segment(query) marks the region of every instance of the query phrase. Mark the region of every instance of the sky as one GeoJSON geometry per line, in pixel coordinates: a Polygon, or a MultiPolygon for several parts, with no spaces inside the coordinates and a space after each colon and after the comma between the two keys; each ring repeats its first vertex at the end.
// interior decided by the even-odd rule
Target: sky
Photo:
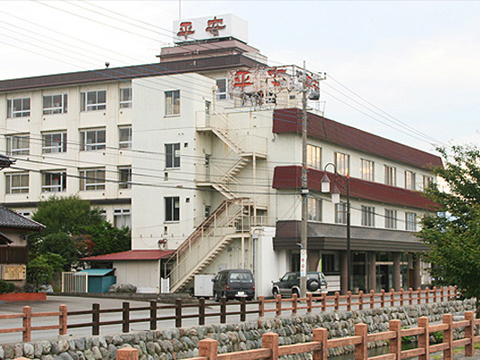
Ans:
{"type": "Polygon", "coordinates": [[[327,118],[433,153],[437,146],[480,144],[480,5],[479,1],[179,1],[0,1],[0,80],[104,68],[107,61],[111,67],[155,63],[161,47],[173,45],[173,20],[232,14],[247,21],[249,28],[249,44],[268,57],[270,65],[304,64],[310,71],[327,73],[327,79],[321,83],[321,104],[327,118]]]}

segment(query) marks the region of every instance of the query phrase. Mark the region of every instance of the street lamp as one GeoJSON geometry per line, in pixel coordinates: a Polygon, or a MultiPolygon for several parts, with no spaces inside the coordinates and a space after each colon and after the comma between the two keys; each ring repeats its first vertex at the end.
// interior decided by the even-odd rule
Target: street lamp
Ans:
{"type": "Polygon", "coordinates": [[[350,229],[351,225],[350,220],[350,193],[349,174],[345,177],[346,181],[346,186],[337,181],[337,175],[341,178],[345,178],[337,172],[336,164],[330,162],[324,165],[324,173],[321,184],[321,189],[322,193],[332,193],[332,204],[340,204],[340,192],[337,185],[339,185],[346,190],[347,206],[346,212],[347,237],[347,274],[346,289],[341,289],[345,292],[350,290],[351,280],[351,242],[350,229]],[[327,167],[331,165],[334,167],[334,185],[331,191],[331,182],[326,172],[327,167]]]}

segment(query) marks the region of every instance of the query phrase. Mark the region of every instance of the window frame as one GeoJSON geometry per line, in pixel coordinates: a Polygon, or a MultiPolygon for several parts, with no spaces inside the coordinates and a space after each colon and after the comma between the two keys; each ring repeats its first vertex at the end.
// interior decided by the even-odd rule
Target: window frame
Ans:
{"type": "Polygon", "coordinates": [[[93,168],[79,169],[80,185],[80,191],[92,191],[105,190],[106,186],[106,171],[104,167],[100,168],[93,168]],[[96,176],[100,173],[103,173],[103,178],[96,176]],[[95,180],[95,182],[88,183],[88,180],[95,180]]]}
{"type": "Polygon", "coordinates": [[[361,222],[362,226],[367,227],[375,227],[375,207],[362,205],[361,208],[361,222]]]}
{"type": "Polygon", "coordinates": [[[396,186],[396,167],[394,166],[384,164],[384,181],[385,185],[394,186],[396,186]]]}
{"type": "Polygon", "coordinates": [[[165,215],[164,213],[165,222],[170,223],[179,222],[180,220],[180,197],[178,196],[170,196],[168,197],[164,197],[164,205],[165,215]]]}
{"type": "Polygon", "coordinates": [[[119,166],[118,169],[118,174],[119,178],[118,181],[119,189],[123,190],[127,189],[131,189],[132,185],[132,167],[130,166],[119,166]],[[123,175],[125,175],[126,173],[126,179],[123,179],[123,175]]]}
{"type": "Polygon", "coordinates": [[[415,172],[414,172],[410,170],[405,170],[404,177],[405,185],[405,189],[411,190],[415,190],[416,186],[415,185],[416,179],[415,172]]]}
{"type": "Polygon", "coordinates": [[[117,228],[131,228],[131,209],[129,208],[124,208],[120,209],[114,209],[113,216],[113,226],[117,228]],[[120,227],[118,226],[117,222],[119,218],[123,219],[123,223],[128,223],[128,226],[124,226],[120,227]],[[128,218],[128,222],[124,220],[128,218]]]}
{"type": "Polygon", "coordinates": [[[132,87],[123,87],[119,89],[120,93],[119,94],[119,100],[120,98],[119,105],[120,109],[128,108],[132,108],[132,104],[133,94],[132,87]],[[125,93],[127,93],[127,97],[125,99],[125,93]]]}
{"type": "Polygon", "coordinates": [[[307,144],[307,167],[319,170],[321,170],[321,165],[322,147],[311,144],[307,144]]]}
{"type": "Polygon", "coordinates": [[[374,161],[362,158],[361,161],[361,174],[362,180],[370,181],[373,182],[374,180],[374,161]]]}
{"type": "Polygon", "coordinates": [[[65,92],[64,94],[43,95],[43,115],[63,114],[68,112],[68,96],[65,92]],[[52,106],[48,107],[45,107],[45,102],[46,98],[51,98],[51,100],[52,106]],[[54,98],[56,97],[60,97],[60,106],[53,106],[55,102],[54,98]]]}
{"type": "Polygon", "coordinates": [[[349,176],[350,162],[350,155],[345,153],[338,152],[334,152],[334,160],[335,168],[338,174],[345,176],[349,176]]]}
{"type": "Polygon", "coordinates": [[[181,112],[181,105],[180,90],[169,90],[164,92],[165,96],[165,116],[168,117],[179,116],[181,112]]]}
{"type": "Polygon", "coordinates": [[[385,228],[388,229],[396,229],[397,227],[397,210],[391,209],[387,209],[386,207],[385,212],[385,228]]]}
{"type": "Polygon", "coordinates": [[[217,78],[216,81],[216,85],[217,89],[216,94],[216,100],[227,100],[229,99],[228,86],[228,78],[217,78]],[[221,87],[219,85],[220,80],[225,82],[224,89],[224,91],[220,91],[221,87]]]}
{"type": "Polygon", "coordinates": [[[319,222],[323,221],[322,220],[322,200],[318,198],[312,197],[307,197],[308,221],[319,222]]]}
{"type": "Polygon", "coordinates": [[[6,185],[6,194],[10,195],[11,194],[24,194],[29,193],[29,172],[14,172],[10,173],[6,173],[5,175],[6,185]],[[12,186],[13,181],[15,177],[19,177],[21,185],[16,187],[12,186]],[[22,185],[23,181],[26,178],[27,185],[22,185]]]}
{"type": "Polygon", "coordinates": [[[67,182],[67,174],[65,170],[60,170],[62,171],[42,171],[42,177],[41,192],[43,193],[47,193],[66,192],[67,182]],[[46,185],[46,176],[55,176],[55,175],[59,176],[60,182],[59,180],[59,184],[53,185],[46,185]]]}
{"type": "Polygon", "coordinates": [[[165,168],[168,169],[177,169],[181,167],[181,153],[180,155],[181,144],[179,143],[165,143],[165,168]]]}
{"type": "Polygon", "coordinates": [[[81,92],[81,111],[86,112],[92,111],[105,110],[106,109],[107,99],[107,91],[105,90],[91,90],[87,91],[81,92]],[[89,103],[88,104],[89,99],[89,95],[92,95],[90,94],[95,94],[95,102],[89,103]],[[105,99],[103,103],[99,101],[100,94],[103,94],[105,99]]]}
{"type": "Polygon", "coordinates": [[[423,190],[424,190],[430,186],[434,181],[434,177],[432,176],[427,175],[423,175],[422,181],[423,183],[423,190]]]}
{"type": "Polygon", "coordinates": [[[30,147],[30,134],[16,134],[12,135],[6,135],[6,141],[7,147],[6,151],[8,155],[14,156],[29,155],[30,153],[29,149],[30,147]],[[21,142],[25,141],[26,140],[27,147],[15,147],[14,149],[14,145],[18,146],[21,142]]]}
{"type": "Polygon", "coordinates": [[[31,112],[31,101],[30,97],[23,97],[19,98],[7,99],[7,118],[13,118],[26,117],[30,116],[31,112]],[[16,101],[20,101],[21,103],[20,110],[16,110],[14,106],[16,101]]]}
{"type": "Polygon", "coordinates": [[[132,147],[132,127],[131,125],[127,125],[125,126],[119,126],[118,128],[119,142],[118,147],[119,145],[119,149],[131,149],[132,147]],[[127,140],[122,140],[122,132],[126,130],[127,132],[127,140]]]}
{"type": "Polygon", "coordinates": [[[92,129],[80,129],[80,151],[89,151],[104,150],[106,147],[106,128],[96,128],[92,129]],[[88,143],[89,135],[90,133],[94,133],[96,142],[92,143],[88,143]],[[103,131],[104,135],[103,142],[98,141],[99,138],[98,133],[103,131]]]}
{"type": "Polygon", "coordinates": [[[417,214],[413,212],[405,212],[405,230],[408,231],[417,231],[417,214]],[[413,215],[413,221],[411,218],[413,215]]]}
{"type": "Polygon", "coordinates": [[[61,131],[59,132],[46,132],[41,134],[42,136],[42,152],[43,154],[50,153],[63,153],[67,151],[67,132],[65,131],[61,131]],[[46,146],[45,144],[47,140],[44,138],[48,136],[51,137],[57,136],[58,134],[60,137],[60,141],[55,142],[52,140],[50,140],[50,143],[55,144],[57,145],[46,146]],[[59,151],[52,151],[56,149],[59,151]],[[49,150],[51,151],[46,151],[49,150]]]}
{"type": "Polygon", "coordinates": [[[347,224],[348,203],[337,203],[334,208],[335,210],[335,223],[338,224],[347,224]]]}

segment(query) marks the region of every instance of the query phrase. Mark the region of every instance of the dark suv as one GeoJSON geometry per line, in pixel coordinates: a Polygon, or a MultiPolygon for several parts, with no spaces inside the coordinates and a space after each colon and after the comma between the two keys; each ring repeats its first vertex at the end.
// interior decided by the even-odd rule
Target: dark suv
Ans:
{"type": "MultiPolygon", "coordinates": [[[[287,272],[283,277],[276,282],[272,282],[272,293],[275,298],[279,294],[283,296],[292,296],[295,292],[299,297],[300,293],[300,272],[287,272]]],[[[307,272],[307,291],[314,295],[321,295],[322,293],[327,291],[328,284],[324,275],[322,272],[312,272],[307,272]]]]}
{"type": "Polygon", "coordinates": [[[228,270],[223,270],[218,273],[213,280],[213,294],[216,301],[219,301],[221,297],[225,296],[227,299],[236,299],[245,298],[249,300],[253,299],[255,295],[255,285],[253,276],[251,270],[237,269],[232,269],[228,270]]]}

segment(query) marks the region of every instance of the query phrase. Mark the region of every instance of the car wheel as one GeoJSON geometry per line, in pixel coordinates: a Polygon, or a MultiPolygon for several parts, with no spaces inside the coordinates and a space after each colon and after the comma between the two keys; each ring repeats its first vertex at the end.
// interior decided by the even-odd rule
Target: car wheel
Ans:
{"type": "Polygon", "coordinates": [[[277,288],[273,288],[272,291],[273,297],[276,298],[277,296],[278,294],[279,296],[279,292],[277,288]]]}
{"type": "Polygon", "coordinates": [[[220,297],[218,292],[214,292],[214,298],[216,302],[219,302],[220,301],[220,297]]]}
{"type": "Polygon", "coordinates": [[[314,279],[311,279],[307,284],[307,289],[312,292],[313,292],[317,291],[320,287],[320,285],[318,281],[314,279]]]}
{"type": "Polygon", "coordinates": [[[298,289],[297,290],[296,288],[292,290],[292,297],[294,293],[295,295],[296,293],[297,297],[301,297],[300,296],[298,289]]]}

